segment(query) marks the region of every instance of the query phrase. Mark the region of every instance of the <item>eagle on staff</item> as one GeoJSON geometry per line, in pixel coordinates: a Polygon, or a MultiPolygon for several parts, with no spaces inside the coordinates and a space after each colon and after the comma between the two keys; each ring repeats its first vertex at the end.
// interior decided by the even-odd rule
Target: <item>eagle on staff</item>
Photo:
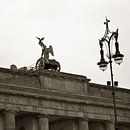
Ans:
{"type": "Polygon", "coordinates": [[[43,38],[35,37],[39,40],[39,44],[42,48],[44,45],[44,43],[42,41],[44,40],[44,36],[43,38]]]}

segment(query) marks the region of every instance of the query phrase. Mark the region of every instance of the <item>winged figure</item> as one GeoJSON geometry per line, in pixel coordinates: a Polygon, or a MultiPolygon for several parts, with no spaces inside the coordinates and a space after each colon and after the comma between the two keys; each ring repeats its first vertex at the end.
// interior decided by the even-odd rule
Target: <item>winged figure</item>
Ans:
{"type": "Polygon", "coordinates": [[[35,37],[39,40],[39,44],[42,48],[42,52],[41,56],[42,58],[44,54],[44,58],[46,62],[49,62],[49,53],[53,56],[54,56],[53,49],[51,45],[50,45],[48,49],[45,44],[42,42],[44,40],[44,36],[43,38],[35,37]]]}

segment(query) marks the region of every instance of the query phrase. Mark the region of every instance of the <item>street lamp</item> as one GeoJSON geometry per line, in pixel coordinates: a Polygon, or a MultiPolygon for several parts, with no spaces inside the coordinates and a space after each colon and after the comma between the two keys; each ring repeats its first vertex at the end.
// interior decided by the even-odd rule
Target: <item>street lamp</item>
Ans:
{"type": "Polygon", "coordinates": [[[103,23],[106,25],[105,35],[104,33],[103,39],[102,37],[99,41],[100,49],[100,53],[101,57],[100,62],[97,63],[97,64],[102,71],[105,71],[107,69],[107,65],[110,64],[111,81],[112,85],[111,84],[112,90],[113,103],[114,111],[115,127],[115,130],[118,130],[118,123],[117,118],[116,105],[115,94],[115,90],[113,78],[112,60],[113,58],[115,62],[115,63],[119,65],[123,62],[123,59],[124,55],[120,53],[119,48],[119,44],[117,40],[118,40],[118,29],[114,32],[112,32],[109,30],[108,23],[111,21],[106,18],[106,22],[103,23]],[[107,61],[109,62],[105,61],[104,55],[103,44],[106,44],[108,53],[108,57],[109,61],[107,61]],[[114,40],[115,42],[115,53],[113,56],[112,49],[112,45],[114,40]]]}

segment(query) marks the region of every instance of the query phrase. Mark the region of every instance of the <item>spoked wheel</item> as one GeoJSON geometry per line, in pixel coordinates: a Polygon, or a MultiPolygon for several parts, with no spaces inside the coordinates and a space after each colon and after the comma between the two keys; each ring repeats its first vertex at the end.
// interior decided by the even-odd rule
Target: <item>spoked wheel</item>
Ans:
{"type": "Polygon", "coordinates": [[[60,62],[57,68],[57,70],[59,73],[61,69],[60,62]]]}
{"type": "Polygon", "coordinates": [[[36,63],[36,70],[43,69],[44,69],[45,65],[45,61],[43,57],[42,57],[38,59],[36,63]]]}
{"type": "Polygon", "coordinates": [[[61,67],[60,66],[59,62],[55,61],[58,62],[56,64],[52,66],[51,70],[55,71],[60,72],[61,67]]]}

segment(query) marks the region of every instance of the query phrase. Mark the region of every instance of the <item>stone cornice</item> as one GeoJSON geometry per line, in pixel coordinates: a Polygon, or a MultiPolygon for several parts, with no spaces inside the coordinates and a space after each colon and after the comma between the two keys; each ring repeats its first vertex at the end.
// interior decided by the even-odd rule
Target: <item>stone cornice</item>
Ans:
{"type": "MultiPolygon", "coordinates": [[[[110,91],[112,89],[111,86],[104,85],[100,84],[93,83],[89,83],[90,88],[91,86],[97,88],[109,89],[110,91]]],[[[119,91],[129,93],[130,95],[130,89],[125,88],[115,87],[115,91],[119,91]]]]}

